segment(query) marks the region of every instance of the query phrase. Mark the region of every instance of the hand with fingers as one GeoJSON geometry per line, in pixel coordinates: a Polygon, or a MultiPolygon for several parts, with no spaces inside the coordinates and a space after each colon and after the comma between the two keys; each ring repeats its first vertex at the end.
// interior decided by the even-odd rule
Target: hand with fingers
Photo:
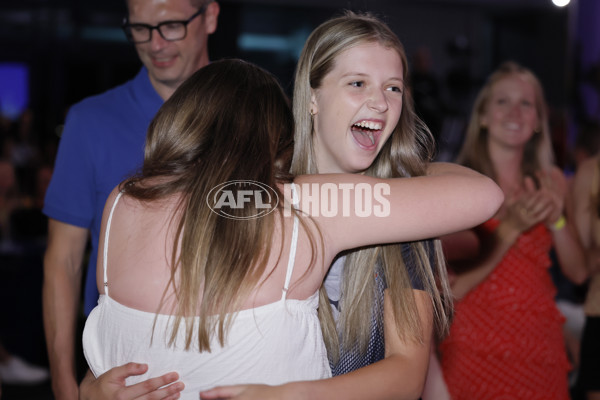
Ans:
{"type": "Polygon", "coordinates": [[[555,208],[555,202],[548,192],[537,189],[532,178],[528,177],[525,180],[524,190],[510,198],[507,198],[503,207],[503,215],[502,219],[511,225],[520,232],[525,232],[535,225],[546,220],[555,208]]]}
{"type": "Polygon", "coordinates": [[[180,398],[180,393],[184,388],[183,382],[178,381],[179,377],[177,373],[173,372],[135,384],[130,386],[126,386],[126,377],[141,375],[148,370],[147,364],[131,363],[113,368],[96,378],[93,375],[89,370],[80,385],[80,400],[134,400],[174,400],[180,398]]]}

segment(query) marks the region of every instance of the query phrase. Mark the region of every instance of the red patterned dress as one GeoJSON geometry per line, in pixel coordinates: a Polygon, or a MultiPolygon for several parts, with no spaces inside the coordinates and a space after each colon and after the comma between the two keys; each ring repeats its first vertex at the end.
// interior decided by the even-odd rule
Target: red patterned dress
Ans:
{"type": "MultiPolygon", "coordinates": [[[[532,400],[569,399],[567,376],[570,366],[565,351],[562,330],[564,319],[555,306],[554,297],[556,291],[548,270],[551,263],[549,256],[552,242],[550,234],[541,223],[521,235],[487,279],[470,292],[456,304],[455,315],[449,335],[441,344],[442,366],[444,377],[453,400],[506,400],[523,399],[532,400]]],[[[491,233],[500,221],[492,219],[484,224],[483,228],[491,233]]]]}

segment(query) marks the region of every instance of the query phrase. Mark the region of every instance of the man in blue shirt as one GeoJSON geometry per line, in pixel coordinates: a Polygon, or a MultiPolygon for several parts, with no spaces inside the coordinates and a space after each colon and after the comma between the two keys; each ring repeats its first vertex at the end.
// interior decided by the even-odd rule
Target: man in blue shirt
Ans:
{"type": "Polygon", "coordinates": [[[98,297],[96,282],[96,262],[101,218],[106,198],[113,188],[142,165],[145,137],[149,123],[164,101],[169,98],[179,85],[197,70],[209,63],[207,44],[208,36],[216,30],[219,11],[219,5],[211,0],[127,0],[129,14],[123,26],[128,39],[134,43],[143,67],[135,78],[102,94],[85,99],[71,108],[67,117],[56,161],[53,177],[47,192],[43,211],[50,218],[48,244],[44,262],[44,282],[43,291],[44,321],[54,394],[57,400],[78,400],[78,384],[75,372],[75,341],[80,339],[76,331],[83,265],[83,256],[90,233],[92,247],[84,292],[84,310],[87,315],[95,305],[98,297]]]}

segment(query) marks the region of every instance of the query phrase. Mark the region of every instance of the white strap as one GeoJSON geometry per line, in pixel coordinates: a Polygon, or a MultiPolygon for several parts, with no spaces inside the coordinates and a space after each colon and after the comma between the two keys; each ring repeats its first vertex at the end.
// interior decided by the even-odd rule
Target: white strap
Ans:
{"type": "Polygon", "coordinates": [[[108,249],[109,233],[111,225],[113,215],[116,205],[122,194],[122,192],[119,192],[116,197],[111,209],[108,219],[105,232],[103,254],[103,261],[104,291],[106,296],[108,297],[108,290],[107,269],[107,259],[108,249]]]}
{"type": "MultiPolygon", "coordinates": [[[[291,242],[290,247],[290,251],[284,287],[282,291],[282,296],[281,300],[285,300],[286,298],[294,267],[295,262],[295,258],[297,246],[298,230],[298,217],[294,214],[294,221],[291,242]]],[[[293,199],[296,199],[296,194],[295,185],[292,183],[291,187],[292,191],[292,195],[293,199]]]]}

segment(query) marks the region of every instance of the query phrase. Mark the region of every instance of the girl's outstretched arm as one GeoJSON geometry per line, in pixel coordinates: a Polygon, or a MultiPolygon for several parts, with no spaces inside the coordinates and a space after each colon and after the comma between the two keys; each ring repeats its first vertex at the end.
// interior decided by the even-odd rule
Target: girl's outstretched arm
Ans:
{"type": "Polygon", "coordinates": [[[493,180],[472,170],[455,164],[443,163],[433,163],[428,167],[428,175],[410,178],[380,179],[366,176],[349,174],[327,174],[299,176],[296,180],[296,185],[299,189],[299,204],[301,210],[312,217],[325,239],[326,251],[336,254],[343,250],[364,246],[426,239],[468,229],[480,224],[493,216],[501,205],[504,198],[502,191],[493,180]]]}

